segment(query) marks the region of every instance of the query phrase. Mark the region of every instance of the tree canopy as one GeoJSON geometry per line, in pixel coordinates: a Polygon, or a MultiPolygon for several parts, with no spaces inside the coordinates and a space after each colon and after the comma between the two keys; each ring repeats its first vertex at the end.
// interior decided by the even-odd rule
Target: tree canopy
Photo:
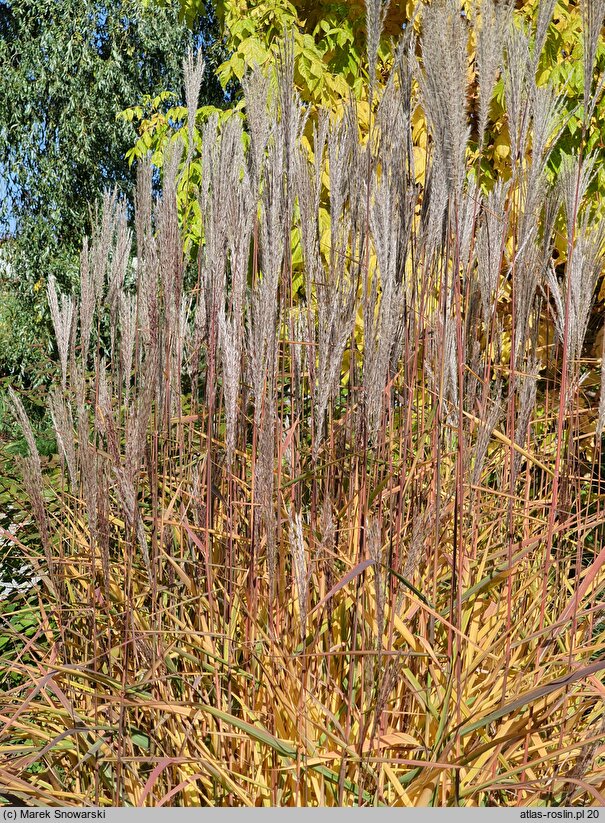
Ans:
{"type": "MultiPolygon", "coordinates": [[[[207,42],[212,39],[213,17],[205,16],[191,30],[178,21],[174,8],[146,8],[133,0],[115,0],[110,5],[94,0],[0,0],[0,63],[3,81],[0,87],[0,163],[7,192],[1,215],[4,227],[14,226],[16,246],[21,250],[21,274],[25,265],[31,286],[79,247],[89,219],[89,209],[105,188],[117,185],[124,191],[131,189],[133,174],[124,158],[133,138],[132,126],[116,117],[124,108],[167,87],[173,88],[180,83],[182,59],[188,48],[202,38],[207,42]],[[32,281],[33,268],[38,275],[32,281]]],[[[212,71],[208,71],[202,94],[214,100],[223,96],[212,71]]]]}

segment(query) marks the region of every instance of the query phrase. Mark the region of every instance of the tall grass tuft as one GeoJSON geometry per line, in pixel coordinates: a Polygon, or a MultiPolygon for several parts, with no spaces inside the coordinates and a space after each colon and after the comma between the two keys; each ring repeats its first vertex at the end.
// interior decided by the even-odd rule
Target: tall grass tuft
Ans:
{"type": "MultiPolygon", "coordinates": [[[[48,400],[61,457],[54,475],[43,469],[23,400],[13,393],[12,404],[30,452],[20,463],[34,518],[17,533],[3,536],[36,567],[40,582],[4,607],[0,784],[12,796],[31,804],[160,805],[605,805],[603,750],[605,532],[601,468],[604,407],[591,402],[586,380],[598,385],[589,331],[595,289],[603,269],[602,203],[590,193],[591,159],[584,147],[553,188],[547,165],[561,129],[561,100],[536,83],[537,58],[554,3],[542,3],[535,35],[513,26],[510,4],[485,0],[469,23],[479,41],[479,147],[483,147],[495,79],[503,74],[512,152],[510,175],[490,188],[469,146],[467,24],[448,0],[425,8],[420,45],[406,34],[383,92],[374,83],[370,137],[363,141],[354,102],[337,117],[322,111],[311,128],[294,86],[292,43],[285,41],[275,77],[256,70],[244,79],[246,120],[210,118],[201,128],[202,166],[199,199],[203,239],[193,272],[186,265],[176,209],[184,148],[175,144],[165,158],[163,195],[154,198],[149,163],[141,168],[135,202],[135,268],[124,202],[107,194],[82,253],[79,299],[48,290],[61,367],[48,400]],[[425,111],[431,132],[420,170],[411,124],[417,106],[425,111]],[[556,231],[565,231],[563,262],[553,252],[556,231]]],[[[385,5],[374,1],[367,7],[372,73],[385,5]]],[[[187,106],[195,108],[203,63],[191,55],[186,64],[187,106]]],[[[600,3],[587,5],[586,62],[591,65],[600,3]]],[[[586,80],[587,107],[598,92],[586,80]]]]}

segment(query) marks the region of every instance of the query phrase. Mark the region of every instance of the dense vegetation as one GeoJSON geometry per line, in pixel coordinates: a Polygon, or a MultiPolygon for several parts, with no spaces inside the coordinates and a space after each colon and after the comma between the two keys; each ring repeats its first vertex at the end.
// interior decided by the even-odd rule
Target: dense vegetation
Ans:
{"type": "MultiPolygon", "coordinates": [[[[60,457],[44,466],[20,392],[11,393],[12,410],[28,446],[17,464],[33,517],[15,511],[6,544],[30,564],[37,583],[2,600],[0,650],[3,659],[0,780],[11,798],[50,804],[151,805],[605,805],[603,757],[605,662],[602,436],[605,425],[605,377],[596,312],[605,254],[598,120],[605,2],[538,5],[530,26],[509,2],[486,0],[463,15],[454,0],[425,5],[392,45],[380,32],[394,17],[378,0],[369,0],[352,39],[364,38],[353,73],[321,60],[356,93],[314,100],[301,66],[305,26],[320,26],[292,4],[291,32],[268,30],[265,59],[241,74],[243,96],[225,113],[198,104],[204,64],[191,53],[184,64],[186,100],[167,114],[132,108],[123,117],[140,124],[137,186],[131,231],[126,200],[107,194],[81,255],[79,282],[73,295],[49,278],[46,287],[59,358],[48,400],[60,457]],[[582,73],[567,76],[551,46],[561,37],[571,39],[582,73]],[[162,169],[162,194],[154,198],[152,161],[162,169]]],[[[266,4],[218,3],[233,61],[236,23],[265,46],[254,13],[266,4]]],[[[19,506],[22,490],[13,481],[5,502],[19,506]]],[[[182,4],[192,20],[196,3],[182,4]]]]}

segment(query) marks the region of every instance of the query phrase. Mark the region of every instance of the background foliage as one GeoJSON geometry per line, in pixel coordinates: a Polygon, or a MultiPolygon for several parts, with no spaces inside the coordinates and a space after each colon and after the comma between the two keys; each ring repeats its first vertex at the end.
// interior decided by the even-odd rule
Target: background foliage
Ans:
{"type": "MultiPolygon", "coordinates": [[[[117,0],[108,5],[97,0],[4,0],[0,4],[0,162],[5,191],[0,210],[0,222],[12,240],[4,246],[5,257],[11,260],[11,275],[3,277],[4,294],[11,292],[10,300],[0,308],[0,372],[20,372],[26,378],[36,358],[32,354],[44,328],[39,325],[45,313],[45,283],[51,273],[66,285],[76,272],[82,236],[89,230],[91,209],[105,188],[116,186],[124,193],[131,193],[134,176],[124,157],[134,137],[131,126],[115,117],[124,107],[168,87],[179,87],[182,57],[193,43],[215,43],[215,20],[209,15],[195,22],[191,30],[178,21],[175,8],[144,8],[133,0],[117,0]]],[[[202,94],[215,101],[223,98],[212,69],[207,74],[202,94]]],[[[208,49],[208,64],[219,63],[219,54],[214,47],[208,49]]]]}

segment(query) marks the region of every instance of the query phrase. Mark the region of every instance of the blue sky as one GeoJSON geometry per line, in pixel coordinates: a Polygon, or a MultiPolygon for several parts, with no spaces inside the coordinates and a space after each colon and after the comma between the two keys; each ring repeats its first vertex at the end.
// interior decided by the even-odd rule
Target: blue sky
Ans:
{"type": "MultiPolygon", "coordinates": [[[[15,221],[13,217],[9,215],[8,220],[0,219],[0,235],[11,234],[15,231],[15,221]]],[[[0,171],[0,200],[3,205],[7,195],[7,182],[5,176],[0,171]]]]}

